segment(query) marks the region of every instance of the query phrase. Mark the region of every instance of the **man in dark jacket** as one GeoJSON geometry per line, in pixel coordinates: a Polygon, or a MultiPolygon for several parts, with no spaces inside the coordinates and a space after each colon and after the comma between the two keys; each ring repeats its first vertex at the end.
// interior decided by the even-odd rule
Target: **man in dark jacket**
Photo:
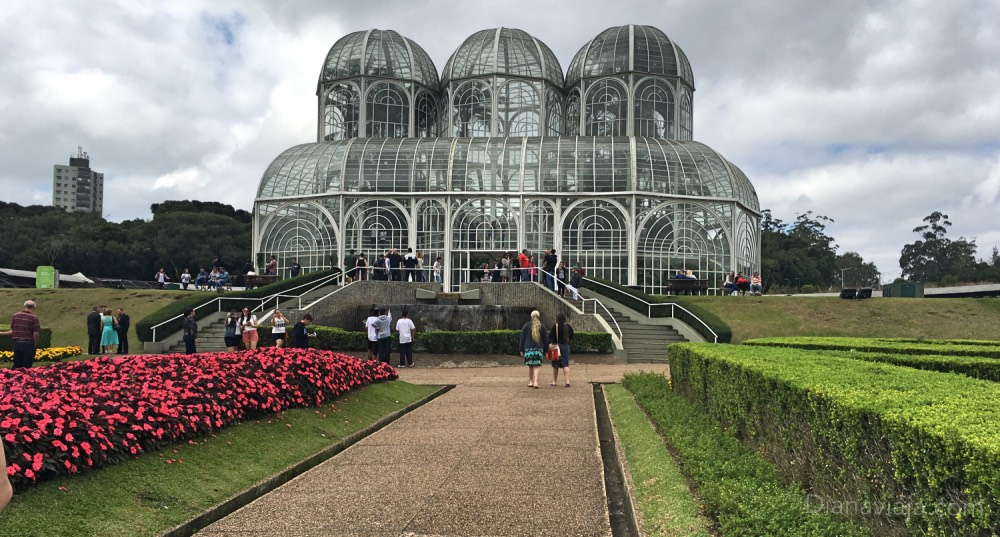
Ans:
{"type": "Polygon", "coordinates": [[[402,281],[402,264],[403,258],[399,253],[397,249],[393,247],[388,257],[390,272],[390,281],[402,281]]]}
{"type": "Polygon", "coordinates": [[[102,327],[101,316],[98,312],[98,307],[94,306],[92,310],[87,316],[88,348],[87,353],[92,355],[101,353],[101,339],[102,327]]]}
{"type": "Polygon", "coordinates": [[[129,354],[128,336],[128,332],[130,325],[130,317],[122,308],[118,308],[117,311],[118,316],[117,320],[118,324],[118,331],[119,341],[118,354],[129,354]]]}

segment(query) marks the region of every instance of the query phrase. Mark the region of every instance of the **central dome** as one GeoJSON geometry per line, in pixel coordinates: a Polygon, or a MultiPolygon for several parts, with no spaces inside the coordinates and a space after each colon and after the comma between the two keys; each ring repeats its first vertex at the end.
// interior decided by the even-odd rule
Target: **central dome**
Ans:
{"type": "Polygon", "coordinates": [[[447,62],[442,75],[442,87],[452,80],[494,75],[544,79],[561,89],[564,81],[561,66],[549,47],[521,29],[501,28],[478,31],[464,41],[447,62]]]}
{"type": "Polygon", "coordinates": [[[652,26],[636,25],[625,25],[608,28],[582,47],[570,63],[566,78],[566,86],[571,87],[583,78],[600,77],[608,75],[631,72],[645,73],[679,78],[694,90],[694,81],[691,66],[684,52],[660,30],[652,26]]]}

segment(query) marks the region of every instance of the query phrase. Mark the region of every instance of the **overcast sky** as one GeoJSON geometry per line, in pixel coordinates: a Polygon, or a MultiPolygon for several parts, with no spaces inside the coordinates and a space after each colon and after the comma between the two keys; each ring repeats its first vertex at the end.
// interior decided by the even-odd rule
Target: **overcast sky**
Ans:
{"type": "Polygon", "coordinates": [[[951,237],[975,238],[984,258],[1000,240],[1000,3],[994,0],[905,1],[847,0],[837,2],[662,0],[644,2],[509,0],[503,2],[260,0],[151,2],[12,0],[0,14],[0,199],[23,204],[50,204],[52,165],[64,163],[82,145],[95,170],[105,173],[105,216],[113,221],[150,217],[149,204],[171,199],[214,200],[250,210],[259,179],[271,160],[291,146],[316,140],[316,81],[329,46],[348,32],[372,28],[393,29],[422,45],[440,70],[451,53],[475,30],[505,26],[523,29],[551,47],[565,69],[579,48],[608,26],[631,23],[659,27],[686,51],[695,74],[694,139],[713,147],[746,172],[756,188],[762,206],[787,222],[809,210],[836,220],[828,229],[843,251],[857,251],[890,278],[899,275],[898,255],[924,217],[937,209],[951,216],[951,237]]]}

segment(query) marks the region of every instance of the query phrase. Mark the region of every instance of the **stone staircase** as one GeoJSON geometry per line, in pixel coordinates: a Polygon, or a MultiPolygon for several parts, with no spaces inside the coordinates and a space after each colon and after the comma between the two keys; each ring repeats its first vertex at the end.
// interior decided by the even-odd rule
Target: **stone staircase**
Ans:
{"type": "MultiPolygon", "coordinates": [[[[199,322],[199,327],[196,348],[197,352],[222,352],[226,350],[224,339],[224,319],[205,325],[199,322]]],[[[166,352],[169,354],[183,354],[186,350],[183,341],[169,347],[166,352]]]]}
{"type": "Polygon", "coordinates": [[[627,354],[627,363],[668,363],[667,352],[667,345],[687,341],[678,331],[669,326],[658,324],[642,316],[634,315],[630,316],[630,312],[614,307],[609,307],[610,317],[602,309],[599,314],[613,328],[616,321],[622,332],[622,342],[627,354]]]}

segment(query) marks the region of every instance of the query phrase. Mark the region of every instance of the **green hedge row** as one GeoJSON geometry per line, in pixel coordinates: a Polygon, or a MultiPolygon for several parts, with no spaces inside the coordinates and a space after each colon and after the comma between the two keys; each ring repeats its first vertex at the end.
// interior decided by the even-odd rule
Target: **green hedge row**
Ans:
{"type": "MultiPolygon", "coordinates": [[[[594,278],[587,278],[592,281],[603,285],[590,285],[585,287],[589,290],[607,297],[644,314],[650,309],[643,301],[655,304],[675,303],[682,306],[692,314],[689,314],[683,310],[675,310],[674,318],[682,321],[690,326],[709,342],[713,341],[713,336],[698,320],[702,321],[716,333],[719,343],[729,343],[732,339],[732,330],[722,319],[712,312],[694,303],[684,301],[682,297],[667,297],[650,295],[638,290],[610,281],[594,278]]],[[[652,308],[651,316],[659,318],[670,317],[670,308],[664,307],[652,308]]]]}
{"type": "MultiPolygon", "coordinates": [[[[441,331],[419,332],[415,334],[414,351],[436,354],[507,354],[516,355],[521,331],[507,330],[481,332],[457,332],[441,331]]],[[[367,349],[367,332],[346,331],[338,328],[316,326],[310,326],[310,330],[318,335],[310,340],[310,346],[324,350],[347,351],[363,351],[367,349]]],[[[571,353],[586,353],[609,354],[613,352],[613,343],[611,335],[607,333],[575,332],[571,347],[571,353]]],[[[269,327],[262,327],[259,332],[261,345],[274,344],[269,327]]],[[[394,332],[392,336],[394,350],[398,346],[398,334],[394,332]]]]}
{"type": "Polygon", "coordinates": [[[821,509],[837,509],[881,535],[988,535],[1000,526],[1000,385],[982,380],[813,353],[806,350],[742,345],[722,347],[702,344],[679,344],[671,347],[671,373],[675,390],[696,402],[725,427],[775,463],[787,479],[804,485],[821,509]]]}
{"type": "MultiPolygon", "coordinates": [[[[39,342],[37,348],[47,348],[51,347],[51,342],[52,332],[50,328],[42,327],[39,334],[39,342]]],[[[0,338],[0,351],[13,351],[13,342],[11,338],[7,337],[0,338]]],[[[10,329],[10,325],[0,325],[0,331],[5,331],[10,329]]]]}
{"type": "MultiPolygon", "coordinates": [[[[228,292],[222,295],[212,292],[190,292],[178,291],[174,302],[146,316],[135,324],[136,332],[140,341],[147,342],[152,341],[153,334],[152,327],[182,314],[185,309],[197,307],[212,301],[220,296],[228,298],[244,298],[248,301],[226,300],[223,304],[226,309],[236,308],[240,310],[243,306],[256,307],[261,303],[258,299],[303,285],[340,271],[329,270],[314,272],[295,278],[290,278],[250,290],[232,292],[228,292]]],[[[157,335],[161,338],[167,335],[175,333],[182,329],[183,319],[179,318],[157,328],[157,335]]]]}
{"type": "Polygon", "coordinates": [[[888,363],[894,365],[944,373],[956,373],[979,379],[1000,382],[1000,361],[994,358],[938,355],[918,355],[894,354],[871,352],[817,351],[817,355],[847,358],[872,362],[888,363]]]}
{"type": "Polygon", "coordinates": [[[673,450],[685,473],[696,486],[707,515],[716,521],[721,534],[727,536],[853,536],[870,535],[867,531],[854,525],[834,520],[828,513],[812,508],[804,491],[798,486],[784,486],[780,474],[774,466],[721,430],[704,411],[671,391],[664,377],[650,373],[626,374],[622,381],[624,387],[633,393],[673,450]]]}
{"type": "Polygon", "coordinates": [[[1000,341],[990,345],[980,343],[972,344],[957,343],[958,340],[903,340],[897,341],[888,339],[839,337],[778,337],[774,338],[760,338],[744,341],[744,345],[780,347],[816,350],[834,350],[864,352],[894,353],[916,355],[946,355],[1000,358],[1000,341]]]}

